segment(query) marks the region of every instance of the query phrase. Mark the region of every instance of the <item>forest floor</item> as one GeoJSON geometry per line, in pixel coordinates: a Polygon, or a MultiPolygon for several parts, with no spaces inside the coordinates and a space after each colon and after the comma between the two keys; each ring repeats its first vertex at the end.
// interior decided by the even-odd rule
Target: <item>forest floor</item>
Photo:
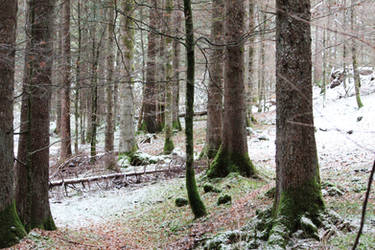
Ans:
{"type": "MultiPolygon", "coordinates": [[[[248,138],[249,154],[262,177],[256,180],[233,175],[223,179],[214,180],[212,184],[222,193],[204,193],[202,186],[208,181],[204,178],[204,171],[198,171],[197,182],[202,198],[207,208],[208,216],[194,221],[189,206],[175,207],[175,198],[186,197],[183,163],[177,161],[173,163],[181,166],[181,171],[169,176],[163,175],[146,178],[140,183],[130,181],[125,187],[100,183],[91,189],[81,186],[73,187],[67,198],[63,189],[51,194],[51,208],[58,230],[51,232],[40,230],[34,230],[13,249],[189,249],[201,246],[202,242],[219,232],[239,229],[260,210],[272,205],[272,198],[267,197],[266,192],[274,186],[275,156],[275,108],[270,106],[270,111],[254,115],[258,121],[248,138]],[[223,194],[229,194],[232,198],[231,204],[217,206],[217,198],[223,194]]],[[[352,246],[359,224],[361,211],[370,171],[375,157],[375,138],[374,123],[375,92],[371,91],[361,97],[365,106],[358,111],[354,97],[338,98],[336,91],[328,92],[324,106],[317,88],[314,92],[314,108],[316,136],[324,198],[326,203],[326,207],[334,210],[356,228],[351,232],[338,232],[330,238],[303,246],[312,249],[346,249],[352,246]]],[[[359,249],[375,249],[375,184],[373,184],[367,211],[365,229],[360,242],[359,249]]],[[[197,157],[203,147],[205,138],[205,119],[195,120],[195,149],[197,157]]],[[[163,147],[163,135],[157,135],[150,144],[140,144],[140,150],[152,155],[160,155],[163,147]]],[[[184,146],[184,132],[178,132],[174,137],[177,153],[183,156],[184,146]]],[[[207,166],[206,161],[197,161],[196,166],[204,170],[207,166]]],[[[370,88],[375,91],[375,85],[372,80],[370,88]]],[[[52,154],[58,154],[57,150],[51,149],[52,154]]],[[[96,168],[101,169],[100,163],[96,168]]]]}

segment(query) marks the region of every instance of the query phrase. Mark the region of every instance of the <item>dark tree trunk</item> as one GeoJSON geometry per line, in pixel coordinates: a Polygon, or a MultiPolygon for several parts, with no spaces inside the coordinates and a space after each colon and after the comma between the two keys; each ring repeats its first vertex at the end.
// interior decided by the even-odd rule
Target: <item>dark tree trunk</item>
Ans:
{"type": "Polygon", "coordinates": [[[195,218],[204,217],[207,213],[205,207],[202,201],[198,192],[195,179],[194,166],[194,155],[193,132],[194,99],[194,91],[195,69],[194,33],[193,20],[191,5],[191,0],[184,0],[185,27],[186,31],[186,58],[187,62],[186,85],[186,111],[185,122],[186,126],[185,130],[186,138],[186,185],[190,206],[194,214],[195,218]]]}
{"type": "Polygon", "coordinates": [[[13,0],[7,0],[1,5],[0,12],[0,28],[1,32],[0,41],[0,97],[0,184],[0,248],[4,248],[12,246],[25,236],[25,231],[16,211],[15,203],[14,182],[15,175],[13,165],[14,161],[13,148],[13,101],[14,87],[16,30],[17,10],[17,1],[13,0]]]}
{"type": "MultiPolygon", "coordinates": [[[[209,67],[210,79],[208,87],[207,117],[207,126],[205,152],[206,156],[210,159],[214,158],[221,145],[222,131],[223,103],[223,89],[222,91],[224,72],[223,66],[224,52],[224,48],[220,46],[212,46],[212,50],[210,54],[209,63],[209,67]]],[[[212,8],[211,41],[215,44],[224,44],[224,13],[225,7],[224,0],[214,0],[212,3],[212,8]]]]}
{"type": "Polygon", "coordinates": [[[107,103],[106,112],[106,120],[105,143],[105,151],[109,154],[106,163],[106,168],[113,169],[115,166],[115,158],[113,153],[114,149],[114,134],[113,103],[113,84],[114,62],[114,48],[113,50],[114,42],[114,9],[115,7],[114,0],[108,0],[109,13],[108,17],[107,34],[107,55],[106,61],[107,65],[106,92],[106,99],[107,103]]]}
{"type": "MultiPolygon", "coordinates": [[[[154,133],[160,130],[157,123],[157,111],[156,107],[157,103],[157,93],[156,72],[156,65],[157,43],[157,36],[154,32],[149,32],[148,39],[148,51],[146,73],[146,84],[144,88],[144,112],[143,117],[144,119],[141,128],[146,131],[150,133],[154,133]]],[[[158,18],[156,9],[158,8],[158,0],[150,0],[150,4],[154,9],[150,8],[149,14],[150,16],[150,28],[157,28],[158,18]]]]}
{"type": "Polygon", "coordinates": [[[254,35],[250,36],[249,39],[248,55],[249,53],[248,71],[247,94],[247,111],[246,124],[247,126],[251,126],[252,118],[252,107],[254,99],[253,94],[254,86],[255,82],[254,75],[254,67],[255,51],[254,44],[255,38],[255,4],[255,0],[249,0],[249,32],[252,32],[254,35]]]}
{"type": "Polygon", "coordinates": [[[16,192],[16,203],[19,215],[27,231],[29,231],[34,228],[40,228],[48,230],[52,230],[56,229],[50,210],[48,195],[49,163],[49,110],[51,91],[52,45],[52,21],[53,9],[55,1],[49,0],[42,0],[38,1],[29,1],[27,27],[30,39],[27,43],[25,59],[24,86],[21,115],[21,133],[19,141],[17,171],[18,182],[16,192]]]}
{"type": "Polygon", "coordinates": [[[223,127],[223,133],[222,144],[207,174],[210,178],[217,177],[224,177],[231,172],[238,172],[244,176],[255,176],[255,169],[248,155],[247,139],[246,132],[246,112],[245,97],[244,74],[244,56],[243,41],[241,41],[244,31],[245,4],[243,0],[226,0],[225,26],[226,42],[226,53],[224,75],[224,104],[223,127]]]}
{"type": "Polygon", "coordinates": [[[312,74],[310,21],[311,17],[309,0],[277,0],[276,39],[276,93],[277,97],[276,154],[276,193],[273,213],[276,219],[268,242],[280,244],[285,248],[285,241],[273,242],[281,234],[286,235],[278,229],[278,225],[291,233],[300,228],[299,218],[303,215],[309,216],[314,223],[318,217],[318,214],[324,207],[320,186],[319,170],[314,130],[312,102],[312,74]]]}
{"type": "Polygon", "coordinates": [[[71,139],[70,116],[70,97],[71,77],[70,73],[71,67],[70,36],[70,0],[64,0],[63,5],[63,38],[62,45],[63,51],[62,55],[63,65],[63,84],[61,102],[61,150],[60,152],[61,160],[68,158],[72,154],[71,145],[71,139]]]}

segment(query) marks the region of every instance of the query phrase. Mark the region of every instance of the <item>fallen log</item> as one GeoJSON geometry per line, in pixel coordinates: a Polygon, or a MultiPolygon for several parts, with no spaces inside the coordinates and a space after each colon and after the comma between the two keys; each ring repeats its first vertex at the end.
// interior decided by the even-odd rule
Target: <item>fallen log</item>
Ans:
{"type": "Polygon", "coordinates": [[[152,174],[159,173],[168,172],[171,170],[169,169],[165,169],[161,170],[151,170],[141,171],[129,173],[116,173],[98,176],[83,177],[81,178],[67,179],[52,181],[49,182],[49,188],[52,188],[56,186],[61,186],[65,185],[82,183],[87,182],[91,182],[101,180],[123,177],[138,176],[146,174],[152,174]]]}

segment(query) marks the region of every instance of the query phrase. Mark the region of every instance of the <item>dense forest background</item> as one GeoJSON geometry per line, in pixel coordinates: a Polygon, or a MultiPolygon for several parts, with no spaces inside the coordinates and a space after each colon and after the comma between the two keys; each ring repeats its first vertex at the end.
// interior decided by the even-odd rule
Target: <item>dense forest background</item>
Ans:
{"type": "Polygon", "coordinates": [[[255,249],[263,246],[304,248],[347,247],[354,244],[364,248],[374,248],[374,200],[371,185],[373,177],[374,136],[372,111],[375,104],[375,39],[375,3],[371,0],[305,0],[301,1],[219,0],[196,1],[182,0],[35,0],[14,1],[0,1],[0,76],[1,80],[0,123],[1,135],[0,186],[0,220],[5,225],[0,230],[0,247],[9,247],[23,239],[18,247],[117,248],[156,248],[255,249]]]}

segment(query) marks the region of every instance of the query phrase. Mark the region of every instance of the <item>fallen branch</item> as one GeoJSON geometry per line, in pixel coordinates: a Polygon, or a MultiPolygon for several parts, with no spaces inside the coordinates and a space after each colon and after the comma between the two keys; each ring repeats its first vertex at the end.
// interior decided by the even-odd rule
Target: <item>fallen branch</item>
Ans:
{"type": "Polygon", "coordinates": [[[375,161],[374,161],[370,176],[369,178],[368,185],[365,198],[362,209],[362,214],[361,218],[360,229],[359,230],[353,246],[352,250],[355,250],[359,242],[360,237],[362,233],[363,228],[365,219],[367,205],[370,193],[375,170],[375,161]]]}
{"type": "Polygon", "coordinates": [[[70,179],[66,179],[54,181],[50,181],[49,184],[49,188],[53,188],[52,187],[65,185],[82,183],[87,182],[91,182],[101,180],[116,178],[122,177],[139,176],[146,174],[153,174],[158,173],[169,172],[170,170],[168,169],[164,169],[166,170],[158,170],[142,171],[130,173],[115,173],[106,175],[96,176],[87,177],[70,179]]]}

